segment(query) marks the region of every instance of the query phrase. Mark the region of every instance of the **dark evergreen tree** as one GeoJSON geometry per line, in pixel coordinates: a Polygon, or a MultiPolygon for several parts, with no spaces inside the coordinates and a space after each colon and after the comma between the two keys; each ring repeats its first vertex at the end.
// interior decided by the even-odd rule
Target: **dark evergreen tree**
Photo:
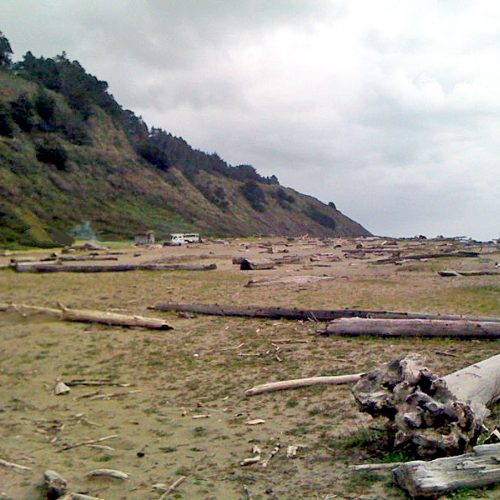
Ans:
{"type": "Polygon", "coordinates": [[[11,57],[13,53],[9,40],[5,37],[0,30],[0,68],[4,68],[8,69],[11,65],[11,57]]]}

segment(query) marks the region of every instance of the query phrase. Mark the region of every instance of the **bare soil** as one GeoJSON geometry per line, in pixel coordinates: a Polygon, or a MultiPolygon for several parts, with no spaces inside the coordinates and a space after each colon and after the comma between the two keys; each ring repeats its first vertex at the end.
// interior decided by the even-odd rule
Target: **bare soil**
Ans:
{"type": "MultiPolygon", "coordinates": [[[[9,269],[0,270],[0,301],[54,307],[58,301],[70,307],[98,309],[167,318],[174,330],[162,332],[63,322],[33,314],[25,318],[14,312],[0,314],[0,458],[33,468],[25,473],[0,467],[0,498],[23,499],[45,498],[40,487],[44,470],[53,468],[67,480],[70,489],[105,499],[158,499],[162,493],[151,488],[158,483],[169,485],[182,475],[187,479],[171,494],[172,498],[228,499],[349,498],[407,498],[391,481],[389,473],[355,473],[347,470],[348,464],[397,460],[405,457],[388,449],[382,423],[358,411],[348,386],[324,386],[245,398],[244,390],[265,382],[320,375],[338,375],[366,371],[385,361],[413,352],[425,354],[429,367],[442,375],[500,352],[499,341],[464,341],[419,339],[327,338],[316,335],[319,323],[197,316],[191,319],[146,309],[157,302],[196,302],[241,305],[269,305],[314,308],[355,308],[500,317],[500,277],[492,276],[442,278],[436,272],[442,269],[492,269],[500,259],[500,250],[494,245],[484,245],[478,258],[451,258],[378,265],[370,263],[381,257],[368,252],[364,259],[346,258],[344,250],[353,249],[361,240],[340,239],[324,241],[304,239],[294,241],[253,239],[175,247],[140,248],[116,245],[111,250],[122,252],[117,263],[168,261],[217,263],[217,271],[186,271],[102,273],[16,273],[9,269]],[[230,261],[238,255],[261,260],[286,256],[303,255],[303,263],[278,266],[275,270],[242,271],[230,261]],[[243,286],[251,279],[297,275],[332,276],[334,280],[302,285],[290,284],[251,288],[243,286]],[[70,394],[58,396],[53,393],[56,379],[111,379],[131,386],[72,386],[70,394]],[[278,442],[281,448],[265,468],[259,463],[242,468],[239,461],[253,456],[252,447],[258,445],[265,460],[278,442]],[[130,475],[128,480],[88,477],[85,473],[98,468],[118,469],[130,475]],[[113,449],[82,446],[62,451],[62,447],[111,435],[118,436],[98,444],[113,449]],[[297,459],[286,458],[286,447],[298,445],[297,459]],[[272,341],[286,339],[277,353],[272,341]],[[251,419],[264,419],[261,425],[246,425],[251,419]],[[261,245],[272,241],[273,255],[261,245]]],[[[398,247],[412,253],[464,247],[458,242],[399,240],[398,247]]],[[[499,498],[499,488],[467,492],[453,498],[499,498]]],[[[49,251],[16,252],[15,257],[45,257],[49,251]]],[[[379,246],[382,240],[364,239],[364,249],[379,246]]],[[[489,424],[500,423],[497,408],[489,424]]],[[[0,257],[0,266],[7,263],[12,256],[0,257]]]]}

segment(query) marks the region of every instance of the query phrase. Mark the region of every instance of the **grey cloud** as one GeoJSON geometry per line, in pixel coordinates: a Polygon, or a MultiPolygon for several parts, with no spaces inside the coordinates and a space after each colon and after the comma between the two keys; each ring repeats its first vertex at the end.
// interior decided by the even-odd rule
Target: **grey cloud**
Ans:
{"type": "Polygon", "coordinates": [[[105,0],[54,0],[50,2],[5,0],[0,5],[1,28],[10,39],[18,58],[27,50],[50,57],[66,49],[70,58],[78,59],[85,68],[110,84],[110,89],[120,103],[144,117],[147,123],[184,137],[193,146],[219,155],[233,164],[251,163],[264,175],[276,174],[286,184],[327,201],[333,200],[341,210],[373,231],[385,234],[466,234],[485,239],[500,236],[500,171],[497,160],[500,154],[496,133],[500,124],[500,68],[497,63],[500,49],[495,21],[500,11],[493,3],[477,5],[464,2],[422,2],[395,4],[390,2],[273,0],[160,0],[105,0]]]}

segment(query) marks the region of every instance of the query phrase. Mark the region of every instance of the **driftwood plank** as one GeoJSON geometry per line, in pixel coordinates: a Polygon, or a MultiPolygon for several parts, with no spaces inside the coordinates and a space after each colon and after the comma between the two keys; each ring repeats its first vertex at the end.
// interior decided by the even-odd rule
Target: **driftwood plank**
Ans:
{"type": "Polygon", "coordinates": [[[464,487],[472,488],[486,486],[500,482],[500,444],[476,446],[471,453],[445,458],[439,458],[430,462],[414,461],[402,464],[393,471],[393,476],[398,485],[407,491],[411,497],[436,497],[457,489],[464,487]]]}

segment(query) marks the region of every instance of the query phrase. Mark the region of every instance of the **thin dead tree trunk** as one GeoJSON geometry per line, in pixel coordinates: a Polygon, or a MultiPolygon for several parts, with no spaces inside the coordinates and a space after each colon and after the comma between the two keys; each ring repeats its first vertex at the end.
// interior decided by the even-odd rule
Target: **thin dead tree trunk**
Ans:
{"type": "Polygon", "coordinates": [[[362,374],[349,374],[351,375],[331,376],[324,376],[290,380],[268,383],[256,386],[246,391],[245,395],[250,396],[265,393],[300,388],[318,385],[340,385],[357,382],[361,377],[362,374]]]}
{"type": "Polygon", "coordinates": [[[306,320],[329,321],[340,318],[356,318],[419,319],[434,319],[461,320],[465,319],[477,321],[496,321],[500,322],[500,318],[466,318],[456,315],[436,315],[378,310],[336,309],[308,309],[277,307],[253,306],[227,306],[216,304],[183,304],[170,302],[157,304],[148,308],[163,311],[175,311],[190,312],[210,315],[273,319],[306,320]]]}
{"type": "Polygon", "coordinates": [[[497,400],[500,395],[500,354],[487,359],[441,378],[434,374],[424,366],[422,358],[416,354],[411,354],[403,358],[395,360],[363,375],[352,391],[361,411],[367,412],[375,417],[384,416],[388,418],[388,429],[395,434],[395,447],[409,445],[421,457],[426,458],[459,454],[464,452],[469,445],[475,444],[485,419],[489,413],[487,406],[497,400]]]}

